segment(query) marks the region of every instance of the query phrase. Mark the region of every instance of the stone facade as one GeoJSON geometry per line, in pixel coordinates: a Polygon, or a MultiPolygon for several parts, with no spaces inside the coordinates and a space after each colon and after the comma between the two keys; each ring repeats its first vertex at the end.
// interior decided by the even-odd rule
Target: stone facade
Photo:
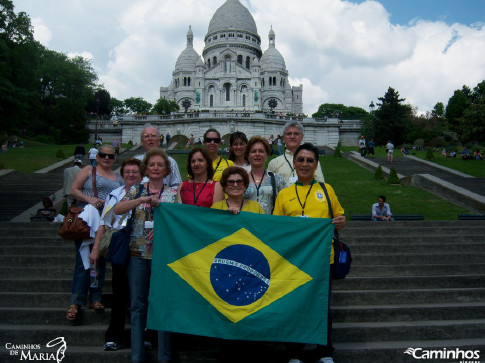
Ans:
{"type": "Polygon", "coordinates": [[[190,102],[189,110],[229,111],[260,110],[280,113],[303,114],[302,86],[290,86],[285,61],[275,45],[275,33],[271,27],[269,34],[269,48],[263,53],[260,46],[261,42],[254,19],[248,10],[237,0],[227,0],[217,11],[211,19],[205,39],[205,46],[201,56],[193,49],[193,33],[190,26],[187,35],[187,45],[177,59],[171,84],[167,87],[160,87],[160,97],[177,102],[182,110],[190,102]]]}

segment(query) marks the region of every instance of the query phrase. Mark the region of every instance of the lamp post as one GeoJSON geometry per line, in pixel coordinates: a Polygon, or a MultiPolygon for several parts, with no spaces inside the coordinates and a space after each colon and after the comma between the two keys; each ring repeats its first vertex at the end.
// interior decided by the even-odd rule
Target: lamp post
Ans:
{"type": "Polygon", "coordinates": [[[375,106],[372,100],[370,104],[369,103],[369,107],[371,118],[372,132],[372,136],[373,138],[375,137],[374,132],[374,114],[375,106]]]}
{"type": "Polygon", "coordinates": [[[99,97],[96,97],[95,104],[96,102],[96,108],[97,110],[95,124],[95,144],[97,140],[98,139],[97,134],[98,129],[98,125],[99,111],[100,101],[99,97]]]}

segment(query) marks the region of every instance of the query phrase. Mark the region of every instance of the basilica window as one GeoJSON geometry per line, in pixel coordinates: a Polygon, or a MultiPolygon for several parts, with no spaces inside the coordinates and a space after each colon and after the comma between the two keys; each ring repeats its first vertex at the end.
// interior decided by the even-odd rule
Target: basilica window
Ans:
{"type": "Polygon", "coordinates": [[[237,34],[238,39],[239,38],[243,38],[243,35],[241,34],[237,34]]]}
{"type": "Polygon", "coordinates": [[[228,55],[227,54],[224,58],[224,72],[226,73],[230,73],[231,71],[231,57],[228,55]]]}
{"type": "Polygon", "coordinates": [[[184,86],[187,86],[187,77],[184,77],[184,86]]]}
{"type": "Polygon", "coordinates": [[[189,76],[187,79],[187,86],[190,86],[191,84],[191,79],[189,76]]]}
{"type": "MultiPolygon", "coordinates": [[[[264,87],[265,82],[263,77],[261,80],[261,86],[264,87]]],[[[255,85],[256,86],[257,86],[256,82],[255,85]]]]}
{"type": "Polygon", "coordinates": [[[250,58],[248,55],[246,58],[246,63],[245,65],[247,69],[250,69],[250,58]]]}
{"type": "Polygon", "coordinates": [[[224,87],[225,93],[225,99],[226,101],[230,101],[231,84],[229,83],[225,83],[223,87],[224,87]]]}
{"type": "Polygon", "coordinates": [[[276,86],[276,77],[273,77],[273,86],[276,86]]]}
{"type": "Polygon", "coordinates": [[[217,58],[215,55],[213,58],[213,66],[216,66],[217,62],[217,58]]]}
{"type": "Polygon", "coordinates": [[[209,98],[210,102],[209,108],[210,106],[211,108],[214,107],[214,95],[211,94],[209,98]]]}
{"type": "Polygon", "coordinates": [[[242,65],[243,60],[243,56],[242,55],[238,55],[237,59],[237,63],[242,65]]]}
{"type": "Polygon", "coordinates": [[[242,98],[242,106],[245,107],[246,107],[246,95],[243,95],[242,98]]]}
{"type": "Polygon", "coordinates": [[[211,66],[211,62],[210,57],[207,62],[209,69],[211,66]]]}

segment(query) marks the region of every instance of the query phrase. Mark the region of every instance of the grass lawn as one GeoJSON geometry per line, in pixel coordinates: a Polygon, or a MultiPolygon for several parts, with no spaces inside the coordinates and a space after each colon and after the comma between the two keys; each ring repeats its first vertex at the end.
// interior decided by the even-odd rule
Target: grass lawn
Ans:
{"type": "MultiPolygon", "coordinates": [[[[23,172],[33,172],[37,171],[64,159],[55,157],[59,149],[63,151],[65,158],[72,156],[76,147],[79,144],[69,145],[52,145],[40,144],[29,146],[22,148],[9,148],[7,154],[0,154],[0,164],[2,164],[5,169],[14,169],[23,172]]],[[[92,144],[85,144],[86,152],[92,147],[92,144]]],[[[131,148],[132,146],[123,143],[122,148],[131,148]]]]}
{"type": "MultiPolygon", "coordinates": [[[[393,186],[384,181],[375,180],[373,173],[344,158],[337,158],[330,156],[323,156],[320,160],[326,180],[336,191],[339,200],[346,212],[347,218],[350,218],[350,214],[370,214],[372,204],[376,202],[378,195],[383,194],[387,196],[387,200],[390,204],[393,212],[397,214],[409,213],[414,214],[424,214],[426,220],[456,220],[458,214],[472,212],[445,200],[431,193],[418,188],[407,186],[393,186]]],[[[62,149],[66,157],[71,156],[76,145],[40,145],[22,148],[10,149],[7,154],[0,154],[0,162],[8,169],[14,169],[26,172],[32,172],[43,168],[59,161],[56,157],[57,150],[62,149]]],[[[186,168],[187,164],[187,154],[173,154],[172,156],[177,162],[183,179],[187,178],[186,168]]],[[[376,148],[376,154],[384,157],[384,149],[376,148]]],[[[462,163],[476,163],[472,160],[462,163]]],[[[87,150],[91,145],[85,145],[87,150]]]]}
{"type": "Polygon", "coordinates": [[[346,159],[327,156],[320,159],[326,182],[333,186],[348,219],[351,214],[371,214],[371,205],[377,201],[377,195],[385,195],[393,213],[400,214],[423,214],[426,220],[456,220],[458,214],[473,212],[458,206],[422,189],[410,186],[400,185],[391,185],[384,181],[375,180],[373,173],[346,159]]]}

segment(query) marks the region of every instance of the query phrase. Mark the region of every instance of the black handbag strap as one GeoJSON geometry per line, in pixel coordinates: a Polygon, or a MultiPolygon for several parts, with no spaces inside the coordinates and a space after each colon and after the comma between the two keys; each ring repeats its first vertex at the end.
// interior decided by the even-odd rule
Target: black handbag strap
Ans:
{"type": "MultiPolygon", "coordinates": [[[[326,197],[329,210],[332,220],[334,219],[334,216],[331,203],[328,192],[323,182],[319,182],[320,185],[323,190],[326,197]]],[[[338,238],[339,237],[339,233],[334,227],[334,237],[338,238]]]]}

